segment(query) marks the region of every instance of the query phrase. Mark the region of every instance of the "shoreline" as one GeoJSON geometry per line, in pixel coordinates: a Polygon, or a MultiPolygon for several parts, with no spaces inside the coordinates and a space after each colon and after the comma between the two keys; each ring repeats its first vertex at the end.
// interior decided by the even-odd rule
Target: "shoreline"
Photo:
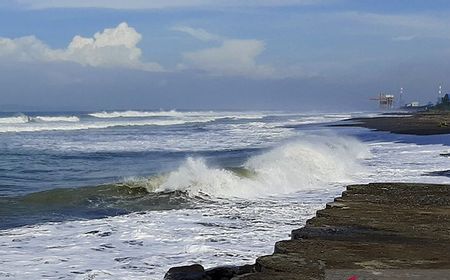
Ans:
{"type": "Polygon", "coordinates": [[[403,269],[407,270],[428,269],[450,269],[450,185],[403,183],[372,183],[364,185],[349,185],[342,195],[326,205],[326,209],[318,210],[316,216],[309,220],[303,228],[292,230],[291,239],[276,242],[273,255],[259,257],[253,265],[230,267],[219,267],[206,270],[200,265],[171,268],[163,279],[169,280],[198,279],[230,279],[239,280],[280,279],[325,279],[325,273],[335,269],[349,269],[355,271],[363,270],[367,272],[379,271],[385,269],[403,269]]]}
{"type": "Polygon", "coordinates": [[[385,116],[369,118],[353,118],[341,121],[341,122],[329,126],[336,127],[362,127],[380,131],[385,131],[400,134],[423,135],[427,135],[450,134],[450,112],[439,111],[441,112],[423,112],[407,114],[409,116],[398,116],[394,117],[390,116],[385,116]]]}

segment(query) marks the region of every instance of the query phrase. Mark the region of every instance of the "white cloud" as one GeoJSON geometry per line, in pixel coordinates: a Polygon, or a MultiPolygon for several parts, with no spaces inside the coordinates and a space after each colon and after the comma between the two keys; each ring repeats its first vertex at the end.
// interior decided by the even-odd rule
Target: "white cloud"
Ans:
{"type": "Polygon", "coordinates": [[[213,75],[241,75],[253,77],[270,77],[274,76],[275,72],[273,68],[267,65],[261,65],[256,62],[256,58],[263,52],[265,47],[263,42],[258,40],[244,40],[230,39],[223,42],[221,46],[186,53],[183,55],[185,63],[185,67],[205,71],[213,75]]]}
{"type": "Polygon", "coordinates": [[[27,8],[35,9],[58,8],[99,8],[122,9],[155,9],[178,8],[186,8],[193,7],[202,8],[204,7],[208,8],[241,7],[279,6],[313,5],[333,2],[337,0],[244,0],[163,0],[83,0],[14,0],[19,4],[27,8]]]}
{"type": "Polygon", "coordinates": [[[303,76],[304,77],[309,75],[299,67],[284,67],[281,71],[267,64],[262,64],[258,62],[258,58],[265,51],[265,44],[263,41],[254,39],[232,39],[210,33],[203,29],[188,27],[190,26],[178,26],[171,29],[171,30],[183,32],[193,37],[205,42],[214,42],[219,46],[204,48],[204,49],[183,53],[183,62],[177,65],[178,70],[194,70],[204,72],[210,75],[217,76],[243,76],[253,78],[269,78],[274,79],[303,76]]]}
{"type": "Polygon", "coordinates": [[[163,69],[158,63],[145,63],[141,61],[141,50],[137,46],[142,37],[134,28],[128,26],[127,23],[121,23],[117,27],[106,29],[102,32],[98,32],[92,37],[87,38],[78,35],[74,37],[66,49],[52,49],[34,36],[21,37],[16,39],[0,38],[0,57],[22,61],[67,61],[89,66],[98,67],[123,67],[151,71],[162,71],[163,69]]]}

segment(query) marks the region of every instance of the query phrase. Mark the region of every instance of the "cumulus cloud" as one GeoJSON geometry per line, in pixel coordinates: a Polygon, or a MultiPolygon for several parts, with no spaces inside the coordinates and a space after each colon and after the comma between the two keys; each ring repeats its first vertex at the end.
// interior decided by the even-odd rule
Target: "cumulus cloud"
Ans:
{"type": "Polygon", "coordinates": [[[208,72],[214,75],[241,75],[253,77],[272,77],[275,73],[271,66],[261,65],[256,62],[256,58],[264,51],[265,46],[263,42],[258,40],[244,40],[230,39],[222,42],[221,46],[209,48],[192,52],[188,52],[183,55],[185,63],[190,68],[196,69],[208,72]]]}
{"type": "Polygon", "coordinates": [[[19,4],[32,9],[61,8],[98,8],[121,9],[157,9],[178,8],[201,7],[211,8],[238,7],[284,6],[314,5],[333,2],[338,0],[244,0],[246,1],[238,0],[150,0],[126,0],[128,1],[120,0],[56,0],[14,0],[19,4]]]}
{"type": "Polygon", "coordinates": [[[63,61],[74,62],[83,65],[97,67],[121,67],[151,71],[162,71],[163,69],[158,63],[145,63],[141,61],[141,50],[137,46],[142,37],[134,28],[130,27],[124,22],[113,28],[106,29],[102,32],[98,32],[92,37],[83,37],[78,35],[73,38],[67,48],[63,49],[53,49],[48,46],[37,38],[33,36],[28,36],[15,39],[5,38],[0,38],[0,57],[22,61],[37,61],[54,62],[63,61]]]}
{"type": "Polygon", "coordinates": [[[263,41],[252,39],[230,39],[214,34],[210,33],[203,29],[186,26],[175,26],[172,30],[182,32],[202,41],[209,42],[215,42],[218,46],[206,48],[200,50],[183,53],[183,63],[178,65],[178,69],[192,69],[204,72],[213,75],[242,76],[255,77],[274,77],[276,73],[274,69],[268,65],[258,64],[257,59],[265,49],[265,45],[263,41]]]}

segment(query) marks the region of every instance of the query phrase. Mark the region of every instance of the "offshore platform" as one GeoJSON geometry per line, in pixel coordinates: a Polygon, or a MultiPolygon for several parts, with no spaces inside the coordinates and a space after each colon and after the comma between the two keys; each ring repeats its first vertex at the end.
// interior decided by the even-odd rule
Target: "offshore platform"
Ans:
{"type": "Polygon", "coordinates": [[[380,93],[378,97],[370,98],[370,100],[376,100],[380,103],[379,104],[380,109],[385,110],[389,110],[394,108],[394,102],[395,96],[391,94],[381,93],[380,93]]]}

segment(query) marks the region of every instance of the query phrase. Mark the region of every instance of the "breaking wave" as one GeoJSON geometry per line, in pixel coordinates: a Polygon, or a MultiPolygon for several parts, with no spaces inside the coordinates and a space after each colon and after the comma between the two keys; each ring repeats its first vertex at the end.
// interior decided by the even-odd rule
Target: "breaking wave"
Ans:
{"type": "Polygon", "coordinates": [[[23,115],[19,115],[10,117],[4,117],[0,118],[0,124],[24,124],[32,122],[78,122],[81,120],[76,116],[35,116],[35,117],[22,114],[23,115]]]}
{"type": "Polygon", "coordinates": [[[161,191],[170,191],[181,190],[195,195],[202,194],[221,197],[239,197],[246,198],[284,194],[305,190],[311,190],[319,188],[324,188],[336,183],[347,183],[365,170],[360,164],[361,159],[370,156],[368,148],[356,139],[330,135],[326,136],[312,136],[289,143],[249,159],[239,171],[220,168],[209,167],[202,158],[189,158],[177,170],[170,173],[156,190],[161,191]]]}
{"type": "Polygon", "coordinates": [[[68,213],[68,217],[99,217],[123,214],[137,211],[141,211],[184,208],[194,206],[199,202],[211,203],[217,198],[239,198],[250,199],[281,195],[303,191],[310,191],[329,188],[341,184],[346,184],[366,173],[361,163],[361,159],[371,156],[368,148],[356,139],[331,135],[311,136],[287,143],[281,146],[251,157],[242,166],[228,167],[212,167],[202,158],[188,158],[176,170],[145,178],[127,178],[122,183],[69,189],[54,189],[18,197],[0,198],[0,217],[8,220],[4,227],[16,226],[15,216],[29,216],[38,221],[46,220],[53,221],[66,218],[55,216],[55,213],[68,213]],[[15,205],[6,209],[1,205],[15,205]]]}
{"type": "Polygon", "coordinates": [[[30,119],[28,116],[24,115],[20,115],[18,116],[8,117],[4,117],[0,118],[0,124],[17,124],[26,123],[30,121],[30,119]]]}

